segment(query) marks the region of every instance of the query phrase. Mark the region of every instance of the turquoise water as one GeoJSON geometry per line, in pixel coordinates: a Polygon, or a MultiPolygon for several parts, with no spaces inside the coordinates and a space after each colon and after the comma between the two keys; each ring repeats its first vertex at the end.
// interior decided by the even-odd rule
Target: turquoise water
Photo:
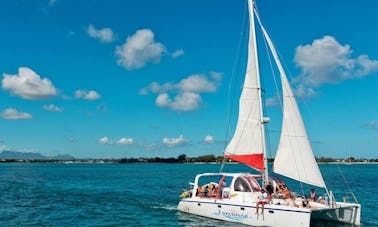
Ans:
{"type": "MultiPolygon", "coordinates": [[[[221,165],[211,164],[63,164],[29,163],[1,163],[0,168],[0,226],[147,226],[237,226],[233,223],[228,223],[199,217],[182,213],[176,209],[180,194],[197,173],[208,172],[218,172],[221,165]]],[[[333,190],[339,201],[345,189],[344,179],[340,174],[340,169],[362,205],[362,226],[378,226],[378,185],[376,181],[378,177],[378,165],[335,165],[319,165],[329,188],[333,190]]],[[[234,164],[225,166],[225,171],[248,171],[248,169],[241,165],[234,164]]],[[[289,181],[289,187],[301,189],[296,183],[289,181]]]]}

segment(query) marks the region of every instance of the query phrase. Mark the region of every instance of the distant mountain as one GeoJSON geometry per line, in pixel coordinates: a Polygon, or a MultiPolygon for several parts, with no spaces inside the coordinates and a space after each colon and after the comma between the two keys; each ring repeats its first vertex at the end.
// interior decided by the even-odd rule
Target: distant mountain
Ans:
{"type": "Polygon", "coordinates": [[[72,156],[67,154],[62,154],[64,155],[59,155],[51,157],[50,158],[50,159],[63,160],[72,160],[76,158],[72,156]]]}
{"type": "Polygon", "coordinates": [[[69,155],[59,155],[51,157],[49,157],[42,155],[38,153],[24,152],[6,151],[4,151],[0,153],[0,159],[27,159],[31,160],[34,159],[34,160],[39,159],[51,159],[66,160],[70,160],[75,159],[73,156],[69,155]]]}

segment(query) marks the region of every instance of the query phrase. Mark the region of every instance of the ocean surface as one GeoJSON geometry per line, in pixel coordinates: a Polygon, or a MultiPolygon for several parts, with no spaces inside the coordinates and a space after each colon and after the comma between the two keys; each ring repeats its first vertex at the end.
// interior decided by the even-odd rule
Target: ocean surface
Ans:
{"type": "MultiPolygon", "coordinates": [[[[44,163],[0,163],[0,226],[215,226],[244,226],[233,223],[223,222],[181,213],[176,208],[183,190],[189,186],[188,182],[193,181],[196,174],[204,172],[218,172],[221,166],[217,164],[67,164],[44,163]]],[[[345,183],[346,180],[362,205],[362,226],[378,226],[378,165],[372,164],[356,164],[346,165],[325,164],[319,165],[329,189],[334,191],[337,201],[341,199],[348,187],[345,183]]],[[[224,171],[250,171],[246,167],[236,164],[225,165],[224,171]]],[[[289,181],[288,185],[293,189],[300,188],[297,182],[289,181]]],[[[335,226],[320,223],[318,226],[335,226]]]]}

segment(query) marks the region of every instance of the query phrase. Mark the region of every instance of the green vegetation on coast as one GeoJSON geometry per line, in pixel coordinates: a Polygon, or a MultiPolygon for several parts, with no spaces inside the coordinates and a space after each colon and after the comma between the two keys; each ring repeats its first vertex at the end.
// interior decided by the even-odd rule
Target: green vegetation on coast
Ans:
{"type": "MultiPolygon", "coordinates": [[[[177,158],[172,157],[168,158],[159,157],[145,158],[142,157],[138,158],[131,158],[109,159],[80,159],[72,158],[68,159],[50,158],[1,158],[0,162],[20,162],[53,163],[220,163],[224,161],[224,156],[206,155],[195,157],[188,157],[184,154],[180,154],[177,158]]],[[[339,159],[331,158],[321,157],[316,159],[318,163],[346,163],[344,164],[353,163],[378,163],[378,159],[367,159],[361,158],[357,159],[352,157],[347,159],[339,159]]],[[[234,162],[226,158],[225,162],[230,163],[234,162]]],[[[275,160],[270,158],[267,162],[272,162],[275,160]]]]}

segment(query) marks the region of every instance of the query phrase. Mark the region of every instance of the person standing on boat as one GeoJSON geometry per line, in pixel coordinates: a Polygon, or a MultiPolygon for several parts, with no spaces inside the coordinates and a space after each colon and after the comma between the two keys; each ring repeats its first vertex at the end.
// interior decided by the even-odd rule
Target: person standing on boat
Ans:
{"type": "Polygon", "coordinates": [[[312,201],[316,201],[316,197],[317,195],[314,188],[313,187],[310,191],[309,199],[312,201]]]}
{"type": "Polygon", "coordinates": [[[274,189],[272,185],[273,184],[268,184],[265,189],[266,189],[266,190],[270,195],[274,193],[274,189]]]}

